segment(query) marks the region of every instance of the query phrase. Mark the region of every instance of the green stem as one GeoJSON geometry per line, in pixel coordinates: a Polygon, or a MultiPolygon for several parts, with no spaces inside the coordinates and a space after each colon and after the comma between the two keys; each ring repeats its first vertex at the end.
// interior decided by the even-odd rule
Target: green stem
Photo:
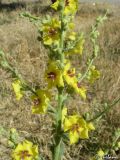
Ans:
{"type": "Polygon", "coordinates": [[[23,79],[21,75],[17,72],[18,71],[14,69],[8,62],[3,51],[1,49],[0,51],[0,56],[2,59],[3,64],[0,63],[1,66],[13,74],[14,76],[15,77],[21,81],[22,85],[22,87],[26,89],[26,90],[30,90],[29,91],[37,96],[37,94],[34,89],[27,84],[23,79]]]}
{"type": "Polygon", "coordinates": [[[92,27],[92,31],[90,33],[91,41],[93,45],[93,52],[91,60],[86,71],[80,79],[79,82],[83,81],[84,77],[85,79],[87,75],[89,71],[89,70],[91,67],[93,63],[95,58],[97,57],[96,52],[96,44],[97,46],[96,41],[98,36],[94,36],[95,32],[99,31],[97,29],[101,23],[101,22],[102,21],[105,19],[107,13],[107,11],[105,15],[101,20],[101,21],[100,21],[96,21],[96,24],[92,27]]]}
{"type": "MultiPolygon", "coordinates": [[[[54,152],[53,156],[53,160],[61,160],[62,158],[62,134],[61,136],[62,130],[61,126],[62,116],[63,100],[63,89],[65,88],[58,88],[58,102],[57,115],[56,126],[55,141],[54,152]]],[[[59,50],[60,58],[61,65],[63,68],[64,64],[64,54],[63,50],[64,46],[64,14],[63,16],[64,8],[64,0],[61,0],[60,3],[61,9],[60,14],[60,18],[59,16],[61,23],[60,39],[60,48],[59,50]]]]}
{"type": "Polygon", "coordinates": [[[22,83],[22,87],[27,89],[28,90],[32,93],[36,95],[36,92],[29,86],[25,83],[20,74],[18,74],[9,64],[8,66],[8,70],[12,72],[22,83]]]}
{"type": "Polygon", "coordinates": [[[91,60],[86,71],[82,76],[79,81],[80,82],[85,78],[86,78],[87,75],[93,63],[94,59],[95,58],[91,59],[91,60]]]}
{"type": "Polygon", "coordinates": [[[24,12],[19,15],[22,17],[26,17],[30,19],[31,20],[42,20],[38,17],[34,16],[27,12],[24,12]]]}
{"type": "Polygon", "coordinates": [[[58,102],[57,115],[56,128],[55,141],[54,154],[54,158],[52,159],[57,160],[61,160],[62,156],[61,153],[61,145],[62,141],[61,136],[61,126],[62,114],[63,102],[62,98],[63,99],[62,97],[64,96],[62,95],[63,93],[63,89],[58,89],[58,102]]]}
{"type": "Polygon", "coordinates": [[[61,26],[60,35],[60,47],[59,51],[60,55],[60,60],[63,66],[64,64],[64,55],[63,51],[64,45],[64,14],[63,16],[64,8],[64,0],[61,0],[60,4],[62,9],[61,9],[59,18],[61,22],[61,26]]]}
{"type": "Polygon", "coordinates": [[[101,117],[111,109],[120,101],[120,98],[119,98],[113,102],[113,104],[107,106],[106,109],[99,114],[95,116],[95,117],[88,121],[89,122],[95,121],[97,119],[101,117]]]}
{"type": "Polygon", "coordinates": [[[15,77],[19,79],[22,83],[22,87],[27,89],[28,90],[32,93],[36,95],[36,93],[30,86],[25,83],[20,74],[18,74],[16,70],[13,68],[11,66],[4,57],[4,61],[6,62],[8,71],[10,71],[14,76],[15,74],[15,77]]]}

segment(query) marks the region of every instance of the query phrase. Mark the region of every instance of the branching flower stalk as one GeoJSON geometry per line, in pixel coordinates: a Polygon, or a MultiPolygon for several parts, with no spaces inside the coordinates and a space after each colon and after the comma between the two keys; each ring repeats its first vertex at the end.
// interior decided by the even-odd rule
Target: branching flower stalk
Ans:
{"type": "Polygon", "coordinates": [[[29,91],[34,94],[36,94],[35,90],[26,83],[23,79],[21,75],[22,74],[19,74],[18,70],[14,68],[14,67],[10,65],[5,56],[5,54],[1,49],[0,51],[0,57],[2,60],[0,62],[0,66],[8,71],[12,74],[13,78],[20,80],[22,86],[21,86],[24,90],[29,91]]]}
{"type": "Polygon", "coordinates": [[[105,108],[106,107],[103,111],[96,115],[94,116],[96,117],[94,117],[87,122],[92,122],[102,117],[104,114],[109,112],[109,110],[111,110],[116,104],[120,102],[120,97],[111,104],[105,104],[105,108]]]}
{"type": "Polygon", "coordinates": [[[88,66],[85,72],[82,76],[82,78],[81,76],[79,82],[82,82],[86,77],[90,69],[93,64],[94,61],[97,57],[99,52],[99,44],[98,46],[97,41],[99,34],[98,28],[107,18],[108,9],[107,11],[103,17],[101,16],[100,16],[96,19],[96,23],[92,26],[92,29],[90,33],[90,37],[92,44],[93,48],[93,52],[91,58],[89,59],[88,66]]]}

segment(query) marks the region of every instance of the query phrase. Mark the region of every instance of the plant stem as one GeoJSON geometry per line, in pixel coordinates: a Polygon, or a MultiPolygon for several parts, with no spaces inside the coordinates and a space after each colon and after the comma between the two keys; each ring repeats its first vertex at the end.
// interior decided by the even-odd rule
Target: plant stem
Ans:
{"type": "Polygon", "coordinates": [[[87,75],[93,63],[94,59],[95,58],[91,59],[91,60],[86,71],[81,78],[80,77],[79,83],[85,78],[86,78],[87,75]]]}
{"type": "Polygon", "coordinates": [[[97,32],[99,31],[97,29],[99,26],[105,19],[107,12],[106,13],[104,16],[105,17],[103,17],[98,21],[97,19],[95,24],[92,28],[92,31],[90,33],[91,41],[93,45],[93,52],[92,57],[87,69],[81,78],[80,77],[79,83],[85,78],[86,78],[87,75],[96,57],[97,57],[96,53],[96,49],[97,43],[96,42],[97,38],[99,34],[97,32]],[[98,35],[96,36],[95,37],[96,32],[98,35]]]}
{"type": "Polygon", "coordinates": [[[8,62],[3,51],[1,49],[0,51],[0,57],[2,58],[5,65],[6,66],[1,65],[1,62],[0,64],[1,66],[13,74],[15,78],[19,79],[21,81],[22,85],[22,87],[26,89],[37,96],[38,96],[34,89],[27,84],[23,79],[21,75],[19,74],[17,70],[12,67],[8,62]]]}
{"type": "Polygon", "coordinates": [[[99,114],[95,116],[95,117],[88,121],[89,122],[95,121],[97,119],[101,117],[111,109],[120,101],[120,98],[119,98],[113,102],[113,104],[107,106],[106,109],[99,114]]]}
{"type": "Polygon", "coordinates": [[[26,88],[27,89],[32,93],[36,95],[36,93],[30,86],[25,83],[20,74],[18,74],[9,64],[8,66],[8,70],[12,72],[22,83],[23,88],[26,88]]]}
{"type": "Polygon", "coordinates": [[[64,64],[64,55],[63,51],[64,45],[64,14],[63,16],[64,8],[64,2],[65,4],[64,0],[61,0],[60,4],[61,2],[61,9],[59,18],[61,22],[61,26],[60,35],[60,47],[59,51],[60,55],[60,60],[63,66],[64,64]]]}
{"type": "MultiPolygon", "coordinates": [[[[62,116],[63,100],[63,89],[65,88],[58,88],[58,101],[57,114],[56,112],[57,116],[56,125],[55,142],[53,157],[53,160],[62,160],[62,149],[63,151],[62,143],[63,145],[62,140],[62,134],[61,136],[62,130],[61,126],[62,116]]],[[[63,14],[64,10],[64,2],[65,4],[64,0],[61,0],[60,3],[61,8],[60,15],[59,20],[60,18],[61,24],[60,39],[60,46],[59,51],[60,57],[60,61],[62,68],[64,65],[64,54],[63,50],[64,46],[64,18],[63,14]]]]}
{"type": "Polygon", "coordinates": [[[62,98],[63,99],[62,97],[64,96],[62,95],[63,93],[63,89],[59,88],[61,89],[58,89],[58,103],[57,114],[56,129],[55,140],[54,155],[54,160],[61,160],[62,159],[61,148],[62,139],[61,138],[61,124],[62,114],[63,102],[62,98]]]}

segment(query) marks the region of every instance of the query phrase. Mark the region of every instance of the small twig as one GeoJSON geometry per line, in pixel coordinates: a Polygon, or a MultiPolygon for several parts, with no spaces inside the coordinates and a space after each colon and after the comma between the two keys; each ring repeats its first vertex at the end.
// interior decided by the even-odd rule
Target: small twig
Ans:
{"type": "Polygon", "coordinates": [[[33,88],[31,87],[27,84],[26,83],[23,79],[21,75],[17,72],[17,70],[12,67],[8,62],[3,51],[1,49],[0,51],[0,55],[2,59],[2,61],[1,60],[0,65],[7,70],[13,74],[15,78],[19,79],[21,81],[22,85],[23,88],[27,89],[33,93],[33,94],[37,95],[38,94],[34,91],[36,90],[31,89],[33,88]],[[1,62],[2,62],[4,63],[2,65],[1,62]]]}
{"type": "Polygon", "coordinates": [[[95,58],[91,59],[91,60],[86,71],[82,76],[79,81],[79,83],[86,77],[93,63],[94,59],[95,58]]]}
{"type": "Polygon", "coordinates": [[[90,122],[94,121],[99,118],[101,117],[111,109],[120,101],[120,98],[119,98],[113,102],[113,104],[107,106],[105,110],[104,110],[99,114],[95,116],[95,117],[90,120],[87,121],[90,122]]]}

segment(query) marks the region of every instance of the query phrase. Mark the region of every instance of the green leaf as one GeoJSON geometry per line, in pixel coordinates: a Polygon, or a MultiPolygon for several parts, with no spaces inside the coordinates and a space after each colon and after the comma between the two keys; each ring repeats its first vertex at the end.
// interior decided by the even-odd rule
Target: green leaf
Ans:
{"type": "Polygon", "coordinates": [[[19,143],[19,139],[20,138],[18,132],[16,131],[16,129],[13,128],[10,130],[9,140],[10,144],[12,144],[13,145],[14,144],[14,145],[17,145],[19,143]],[[12,144],[12,143],[14,143],[12,144]]]}

